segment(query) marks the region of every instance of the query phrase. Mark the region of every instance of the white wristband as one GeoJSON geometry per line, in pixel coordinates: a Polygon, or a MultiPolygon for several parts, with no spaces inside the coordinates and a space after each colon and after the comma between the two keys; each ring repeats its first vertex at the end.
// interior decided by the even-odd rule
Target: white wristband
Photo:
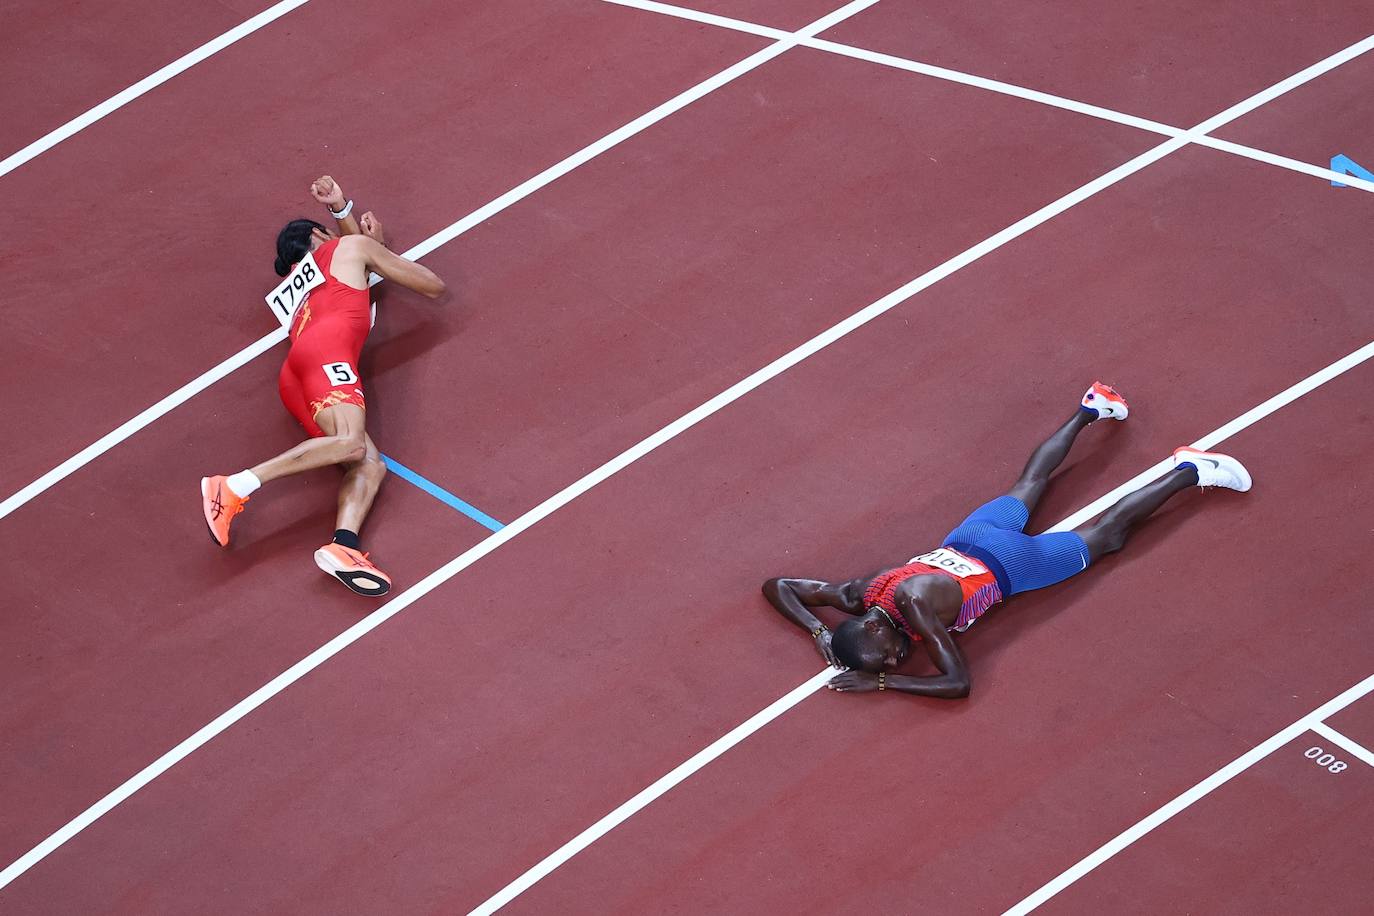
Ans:
{"type": "Polygon", "coordinates": [[[331,215],[337,220],[342,220],[348,217],[351,212],[354,203],[352,199],[349,199],[344,207],[341,211],[335,211],[330,208],[331,215]]]}

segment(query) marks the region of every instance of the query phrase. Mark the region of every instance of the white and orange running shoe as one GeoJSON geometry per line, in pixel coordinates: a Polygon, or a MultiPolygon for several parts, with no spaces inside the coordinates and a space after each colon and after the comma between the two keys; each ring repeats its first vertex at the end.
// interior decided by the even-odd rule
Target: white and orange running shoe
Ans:
{"type": "Polygon", "coordinates": [[[249,497],[238,497],[227,484],[227,477],[223,475],[201,478],[201,490],[204,516],[213,539],[222,547],[228,547],[231,522],[242,510],[249,497]]]}
{"type": "Polygon", "coordinates": [[[1118,420],[1126,420],[1129,410],[1127,402],[1116,390],[1100,381],[1095,381],[1086,392],[1080,403],[1083,409],[1095,413],[1098,419],[1108,418],[1118,420]]]}
{"type": "Polygon", "coordinates": [[[367,554],[336,543],[329,543],[318,549],[314,555],[317,566],[327,574],[337,579],[357,594],[374,597],[379,597],[388,593],[391,587],[391,579],[370,561],[367,554]]]}
{"type": "Polygon", "coordinates": [[[1177,449],[1173,452],[1174,468],[1187,464],[1193,466],[1198,473],[1198,487],[1221,487],[1243,492],[1250,490],[1252,485],[1251,475],[1241,462],[1234,457],[1220,453],[1207,452],[1185,446],[1177,449]]]}

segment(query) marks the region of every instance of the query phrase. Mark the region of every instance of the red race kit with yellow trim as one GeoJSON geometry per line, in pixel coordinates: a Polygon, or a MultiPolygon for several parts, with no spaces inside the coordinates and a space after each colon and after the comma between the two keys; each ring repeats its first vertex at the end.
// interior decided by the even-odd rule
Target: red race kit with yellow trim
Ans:
{"type": "Polygon", "coordinates": [[[913,639],[920,639],[895,604],[895,592],[902,582],[919,575],[939,575],[954,579],[960,586],[964,598],[957,621],[947,629],[962,633],[979,617],[1003,598],[1003,592],[993,572],[981,562],[949,547],[943,547],[911,559],[906,565],[884,572],[873,579],[864,593],[864,608],[881,608],[903,632],[913,639]]]}
{"type": "Polygon", "coordinates": [[[313,258],[326,279],[323,285],[311,290],[292,316],[289,335],[292,345],[279,375],[279,393],[283,404],[312,437],[325,435],[314,419],[321,410],[338,404],[349,403],[366,409],[363,386],[357,370],[358,357],[370,329],[370,293],[368,289],[355,289],[333,277],[330,268],[339,240],[335,239],[322,245],[313,252],[313,258]]]}

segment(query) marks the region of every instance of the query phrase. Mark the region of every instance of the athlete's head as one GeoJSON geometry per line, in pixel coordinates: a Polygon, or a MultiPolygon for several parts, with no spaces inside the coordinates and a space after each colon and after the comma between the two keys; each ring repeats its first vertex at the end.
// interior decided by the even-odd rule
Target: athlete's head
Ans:
{"type": "Polygon", "coordinates": [[[278,275],[284,277],[289,274],[293,266],[301,260],[306,254],[333,237],[322,224],[308,219],[296,219],[288,223],[279,233],[277,239],[277,255],[274,268],[278,275]]]}
{"type": "Polygon", "coordinates": [[[844,621],[834,630],[831,645],[837,659],[846,668],[874,673],[899,666],[909,656],[911,644],[910,638],[893,627],[882,612],[875,608],[862,616],[844,621]]]}

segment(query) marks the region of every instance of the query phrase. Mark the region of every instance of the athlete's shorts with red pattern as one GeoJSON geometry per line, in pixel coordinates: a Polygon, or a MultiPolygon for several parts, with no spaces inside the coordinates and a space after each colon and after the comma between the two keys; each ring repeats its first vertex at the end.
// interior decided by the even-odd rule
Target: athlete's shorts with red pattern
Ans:
{"type": "Polygon", "coordinates": [[[329,268],[339,240],[334,240],[314,250],[313,257],[327,279],[324,284],[311,292],[298,308],[292,320],[290,333],[291,347],[279,373],[279,393],[283,404],[313,438],[326,435],[315,420],[317,414],[326,408],[345,403],[366,407],[362,381],[358,373],[358,358],[370,328],[370,291],[355,289],[333,278],[329,268]]]}

